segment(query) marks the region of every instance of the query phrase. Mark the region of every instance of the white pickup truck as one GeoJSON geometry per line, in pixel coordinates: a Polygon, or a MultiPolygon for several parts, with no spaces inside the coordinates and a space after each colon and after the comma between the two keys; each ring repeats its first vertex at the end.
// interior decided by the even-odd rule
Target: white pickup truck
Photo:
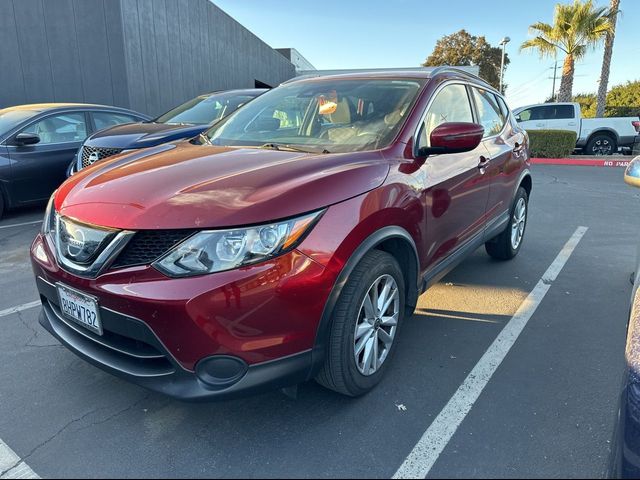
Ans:
{"type": "Polygon", "coordinates": [[[618,152],[619,148],[626,147],[634,151],[640,147],[640,117],[630,117],[582,118],[579,103],[547,103],[521,107],[513,110],[516,119],[525,130],[567,130],[576,131],[578,138],[576,148],[589,155],[610,155],[618,152]]]}

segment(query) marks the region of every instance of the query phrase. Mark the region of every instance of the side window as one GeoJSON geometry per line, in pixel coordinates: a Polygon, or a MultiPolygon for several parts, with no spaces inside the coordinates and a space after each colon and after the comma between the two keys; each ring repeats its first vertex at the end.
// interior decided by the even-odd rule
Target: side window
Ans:
{"type": "Polygon", "coordinates": [[[24,129],[22,133],[30,133],[37,134],[40,138],[38,145],[79,142],[84,140],[87,136],[87,131],[84,113],[65,113],[48,117],[35,123],[24,129]]]}
{"type": "Polygon", "coordinates": [[[472,88],[478,114],[478,122],[485,128],[484,136],[487,137],[498,134],[502,129],[505,123],[506,118],[496,100],[495,96],[488,91],[476,88],[472,88]]]}
{"type": "Polygon", "coordinates": [[[574,105],[555,105],[555,115],[552,117],[555,119],[574,119],[575,115],[574,105]]]}
{"type": "Polygon", "coordinates": [[[453,122],[473,122],[472,111],[466,87],[463,85],[450,85],[443,88],[437,95],[430,106],[421,129],[418,144],[418,148],[429,146],[430,136],[431,132],[438,126],[444,123],[453,122]]]}
{"type": "Polygon", "coordinates": [[[510,111],[506,103],[502,97],[496,96],[497,99],[501,110],[504,117],[507,118],[510,116],[510,111]]]}
{"type": "Polygon", "coordinates": [[[129,115],[112,113],[106,112],[91,112],[91,113],[96,130],[101,130],[113,126],[126,123],[136,122],[137,120],[129,115]]]}
{"type": "Polygon", "coordinates": [[[523,122],[531,120],[532,113],[533,109],[526,109],[517,114],[516,119],[519,122],[523,122]]]}

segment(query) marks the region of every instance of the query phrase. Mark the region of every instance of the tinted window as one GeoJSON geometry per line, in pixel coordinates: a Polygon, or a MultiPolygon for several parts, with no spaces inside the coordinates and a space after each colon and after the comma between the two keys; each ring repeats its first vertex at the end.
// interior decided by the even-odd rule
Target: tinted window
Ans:
{"type": "Polygon", "coordinates": [[[466,87],[462,85],[451,85],[443,88],[435,97],[427,112],[420,135],[418,147],[428,147],[431,133],[436,127],[444,123],[451,122],[473,122],[472,112],[466,87]]]}
{"type": "Polygon", "coordinates": [[[534,107],[521,111],[517,116],[518,121],[524,122],[527,121],[539,120],[543,119],[544,111],[544,107],[534,107]]]}
{"type": "Polygon", "coordinates": [[[478,122],[485,128],[484,135],[486,137],[498,134],[502,129],[506,121],[506,117],[498,104],[494,95],[488,91],[476,88],[472,88],[473,93],[475,100],[478,116],[478,122]]]}
{"type": "Polygon", "coordinates": [[[573,119],[575,115],[574,114],[574,107],[571,105],[556,105],[553,109],[553,116],[548,118],[555,119],[573,119]]]}
{"type": "Polygon", "coordinates": [[[16,127],[17,125],[39,113],[38,111],[24,110],[10,110],[0,110],[0,135],[1,135],[16,127]]]}
{"type": "Polygon", "coordinates": [[[541,120],[564,119],[573,119],[575,115],[574,108],[572,105],[546,105],[544,106],[534,107],[524,110],[518,114],[518,121],[532,121],[541,120]]]}
{"type": "Polygon", "coordinates": [[[65,113],[51,116],[50,116],[31,125],[20,133],[30,133],[37,134],[40,138],[39,145],[60,143],[81,142],[87,137],[87,131],[84,113],[65,113]]]}
{"type": "Polygon", "coordinates": [[[211,124],[233,112],[246,103],[255,98],[253,95],[233,93],[235,94],[218,94],[201,96],[191,100],[162,115],[155,120],[160,123],[177,124],[189,124],[200,125],[211,124]]]}
{"type": "Polygon", "coordinates": [[[105,112],[93,112],[91,113],[95,126],[96,130],[101,130],[113,126],[121,124],[134,122],[139,121],[133,117],[128,115],[105,112]]]}

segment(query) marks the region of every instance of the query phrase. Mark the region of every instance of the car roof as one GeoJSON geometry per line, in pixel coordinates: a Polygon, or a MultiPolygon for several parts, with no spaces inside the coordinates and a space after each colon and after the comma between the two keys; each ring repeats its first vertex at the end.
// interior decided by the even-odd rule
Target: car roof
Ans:
{"type": "Polygon", "coordinates": [[[404,69],[375,69],[332,74],[314,74],[312,73],[290,79],[285,84],[301,81],[329,80],[354,79],[416,79],[421,80],[430,79],[438,75],[443,75],[452,78],[471,80],[480,83],[494,91],[496,90],[483,79],[464,70],[453,67],[444,66],[440,67],[414,69],[410,70],[404,69]]]}
{"type": "Polygon", "coordinates": [[[38,104],[29,104],[7,107],[3,109],[0,109],[0,112],[17,111],[30,111],[38,113],[54,111],[59,110],[80,108],[95,109],[100,109],[132,113],[138,116],[145,117],[145,115],[126,108],[96,104],[80,103],[40,103],[38,104]]]}
{"type": "Polygon", "coordinates": [[[254,88],[252,89],[243,89],[221,90],[215,91],[200,95],[198,97],[207,97],[215,95],[226,94],[249,95],[253,95],[258,96],[270,89],[262,88],[258,89],[254,88]]]}

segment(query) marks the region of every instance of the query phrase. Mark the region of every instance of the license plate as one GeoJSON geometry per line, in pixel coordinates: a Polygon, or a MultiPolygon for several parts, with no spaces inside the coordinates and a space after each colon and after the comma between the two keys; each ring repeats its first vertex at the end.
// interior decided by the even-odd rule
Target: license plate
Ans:
{"type": "Polygon", "coordinates": [[[63,285],[57,283],[57,290],[60,302],[60,309],[63,316],[88,329],[100,335],[104,334],[103,333],[99,312],[97,300],[93,297],[63,285]]]}

